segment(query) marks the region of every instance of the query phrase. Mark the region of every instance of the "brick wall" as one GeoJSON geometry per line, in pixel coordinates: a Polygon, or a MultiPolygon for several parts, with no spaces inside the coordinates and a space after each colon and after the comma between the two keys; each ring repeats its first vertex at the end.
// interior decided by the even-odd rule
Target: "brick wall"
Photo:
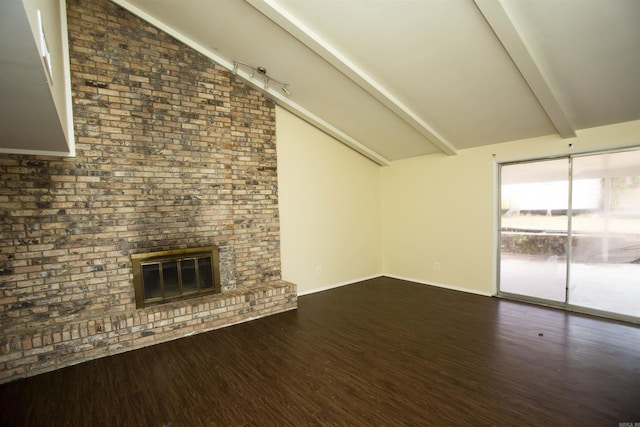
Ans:
{"type": "Polygon", "coordinates": [[[77,157],[73,158],[0,155],[0,381],[31,375],[86,360],[296,307],[295,286],[280,281],[280,261],[274,107],[271,101],[232,76],[228,71],[107,0],[68,1],[68,20],[77,157]],[[145,310],[135,310],[130,254],[208,245],[219,245],[223,293],[145,310]]]}

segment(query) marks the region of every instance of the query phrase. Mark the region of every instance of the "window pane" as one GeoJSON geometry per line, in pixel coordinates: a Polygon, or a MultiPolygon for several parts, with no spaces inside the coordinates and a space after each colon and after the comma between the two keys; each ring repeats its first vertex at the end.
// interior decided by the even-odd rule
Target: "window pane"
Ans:
{"type": "Polygon", "coordinates": [[[179,295],[180,291],[179,289],[178,278],[177,261],[169,261],[162,264],[163,281],[165,297],[179,295]]]}
{"type": "Polygon", "coordinates": [[[161,297],[160,276],[159,264],[149,264],[147,265],[142,265],[143,282],[144,296],[145,299],[149,299],[161,297]]]}
{"type": "Polygon", "coordinates": [[[197,291],[198,288],[197,283],[197,279],[195,267],[195,259],[185,259],[181,261],[182,285],[182,292],[185,293],[197,291]]]}
{"type": "Polygon", "coordinates": [[[213,288],[214,284],[213,281],[212,272],[211,257],[204,257],[202,258],[198,258],[198,264],[200,279],[200,285],[201,289],[213,288]]]}

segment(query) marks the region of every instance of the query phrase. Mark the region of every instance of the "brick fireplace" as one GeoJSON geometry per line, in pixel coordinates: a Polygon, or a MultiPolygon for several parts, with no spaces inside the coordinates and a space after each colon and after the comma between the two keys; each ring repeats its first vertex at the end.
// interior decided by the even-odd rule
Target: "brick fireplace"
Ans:
{"type": "Polygon", "coordinates": [[[274,104],[223,68],[107,0],[67,1],[77,157],[71,158],[13,155],[0,155],[0,219],[0,382],[44,372],[88,360],[296,308],[296,286],[281,280],[274,104]],[[219,251],[221,293],[137,309],[134,294],[131,254],[164,251],[215,245],[219,251]]]}

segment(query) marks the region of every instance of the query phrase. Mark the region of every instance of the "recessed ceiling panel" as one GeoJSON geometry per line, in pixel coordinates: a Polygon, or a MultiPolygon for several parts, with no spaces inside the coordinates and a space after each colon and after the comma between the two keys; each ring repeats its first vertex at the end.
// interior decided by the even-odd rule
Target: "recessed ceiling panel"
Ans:
{"type": "Polygon", "coordinates": [[[416,113],[445,134],[456,147],[463,148],[554,133],[554,128],[515,66],[473,2],[464,0],[405,1],[361,0],[322,2],[314,1],[277,0],[282,5],[379,82],[416,113]]]}
{"type": "Polygon", "coordinates": [[[640,119],[640,0],[595,0],[521,1],[504,2],[508,13],[532,51],[559,96],[561,104],[576,128],[580,129],[640,119]]]}

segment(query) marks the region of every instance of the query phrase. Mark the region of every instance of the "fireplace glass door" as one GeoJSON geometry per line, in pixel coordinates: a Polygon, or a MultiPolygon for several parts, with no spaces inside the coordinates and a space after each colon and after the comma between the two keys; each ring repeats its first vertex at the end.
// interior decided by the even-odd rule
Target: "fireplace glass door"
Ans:
{"type": "Polygon", "coordinates": [[[132,255],[132,263],[134,275],[134,284],[136,299],[136,306],[139,308],[150,305],[168,302],[175,300],[203,294],[220,292],[218,252],[216,247],[201,248],[132,255]]]}

